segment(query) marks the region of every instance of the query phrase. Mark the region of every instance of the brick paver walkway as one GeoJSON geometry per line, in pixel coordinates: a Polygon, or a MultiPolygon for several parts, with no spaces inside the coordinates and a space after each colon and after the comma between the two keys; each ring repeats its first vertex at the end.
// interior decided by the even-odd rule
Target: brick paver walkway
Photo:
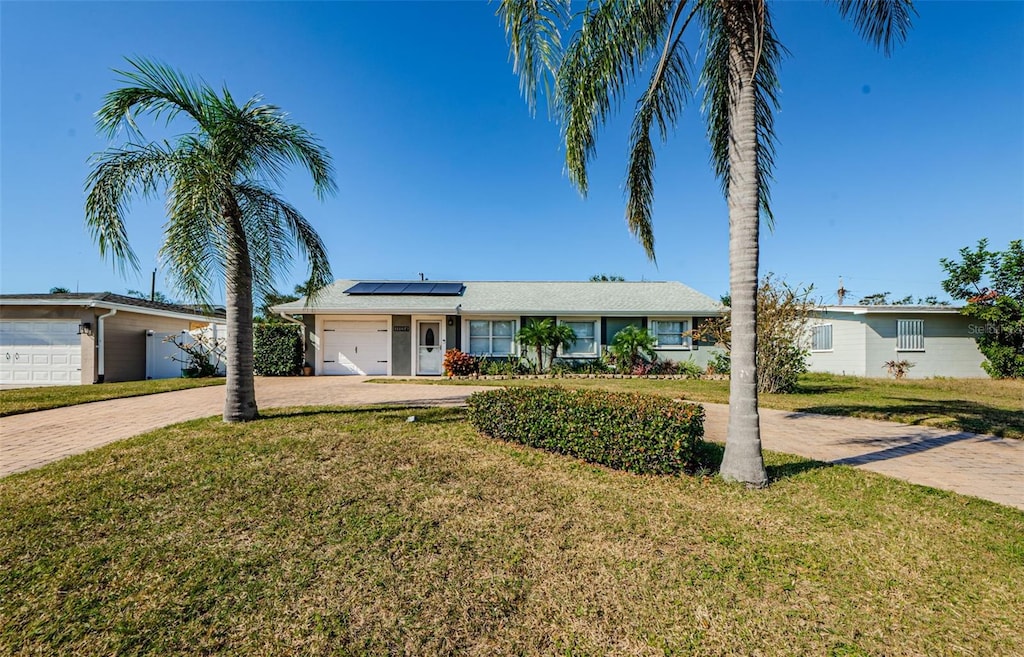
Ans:
{"type": "MultiPolygon", "coordinates": [[[[953,491],[1024,509],[1024,441],[868,420],[761,409],[762,439],[766,449],[857,467],[917,483],[953,491]]],[[[222,408],[224,388],[212,387],[96,403],[0,418],[0,476],[29,469],[172,423],[219,414],[222,408]]],[[[294,379],[257,379],[257,398],[262,408],[309,405],[348,405],[385,403],[423,405],[459,404],[477,388],[466,386],[429,386],[413,384],[364,384],[363,377],[315,377],[294,379]]],[[[725,441],[727,405],[707,404],[706,436],[709,440],[725,441]]]]}

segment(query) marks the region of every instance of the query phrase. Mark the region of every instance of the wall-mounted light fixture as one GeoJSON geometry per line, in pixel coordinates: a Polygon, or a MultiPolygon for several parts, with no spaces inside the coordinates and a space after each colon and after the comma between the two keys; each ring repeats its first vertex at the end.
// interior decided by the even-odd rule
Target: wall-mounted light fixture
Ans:
{"type": "Polygon", "coordinates": [[[78,327],[77,335],[92,335],[92,324],[89,322],[81,322],[78,327]]]}
{"type": "Polygon", "coordinates": [[[454,326],[454,319],[450,317],[447,320],[447,326],[454,326]]]}

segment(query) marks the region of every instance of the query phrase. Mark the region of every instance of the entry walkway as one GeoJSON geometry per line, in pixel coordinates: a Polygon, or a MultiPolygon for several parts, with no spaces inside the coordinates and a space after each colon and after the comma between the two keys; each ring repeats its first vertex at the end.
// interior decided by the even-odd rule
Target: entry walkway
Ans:
{"type": "MultiPolygon", "coordinates": [[[[856,467],[913,482],[975,496],[1024,510],[1024,441],[869,420],[761,409],[762,439],[765,449],[856,467]]],[[[218,386],[101,402],[0,418],[0,477],[29,469],[173,423],[221,414],[225,388],[218,386]]],[[[360,405],[367,404],[438,405],[459,404],[480,387],[406,384],[365,384],[365,377],[258,378],[256,395],[261,408],[313,405],[360,405]]],[[[721,442],[725,440],[728,406],[707,403],[706,438],[721,442]]]]}

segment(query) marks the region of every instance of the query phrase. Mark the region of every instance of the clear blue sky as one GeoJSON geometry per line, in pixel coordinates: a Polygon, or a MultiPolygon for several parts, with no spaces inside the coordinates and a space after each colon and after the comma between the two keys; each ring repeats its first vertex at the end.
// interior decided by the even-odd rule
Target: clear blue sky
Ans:
{"type": "MultiPolygon", "coordinates": [[[[229,88],[237,99],[260,94],[318,135],[335,158],[339,193],[323,204],[314,199],[309,179],[296,170],[283,191],[324,236],[338,278],[416,278],[478,280],[580,280],[602,271],[635,280],[679,280],[715,297],[728,290],[727,207],[709,169],[699,105],[691,107],[672,139],[659,150],[655,214],[658,266],[651,264],[625,228],[623,194],[628,112],[602,131],[588,199],[582,199],[564,176],[558,128],[542,114],[532,119],[519,94],[493,4],[462,2],[299,3],[243,2],[3,2],[0,6],[0,118],[2,153],[0,216],[0,291],[44,292],[54,285],[89,291],[148,288],[163,225],[162,203],[134,203],[128,233],[143,264],[143,274],[124,279],[99,256],[82,223],[87,158],[108,144],[95,133],[94,116],[126,56],[147,56],[229,88]]],[[[783,63],[776,180],[773,185],[776,231],[762,233],[762,267],[796,283],[813,283],[832,302],[840,274],[852,294],[941,295],[939,259],[986,236],[998,249],[1024,234],[1024,2],[924,2],[908,42],[888,59],[861,40],[831,7],[808,1],[775,3],[776,28],[792,55],[783,63]]],[[[279,285],[285,291],[305,277],[299,265],[279,285]]],[[[174,296],[160,272],[157,287],[174,296]]]]}

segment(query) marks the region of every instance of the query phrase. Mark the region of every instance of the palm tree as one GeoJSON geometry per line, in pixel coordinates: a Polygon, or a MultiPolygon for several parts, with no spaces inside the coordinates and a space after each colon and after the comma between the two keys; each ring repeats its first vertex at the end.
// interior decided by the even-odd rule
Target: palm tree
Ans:
{"type": "Polygon", "coordinates": [[[550,349],[550,362],[553,363],[559,347],[569,347],[577,338],[575,331],[569,326],[562,324],[556,325],[552,319],[546,318],[540,320],[532,319],[516,333],[516,340],[521,345],[535,348],[537,357],[536,368],[537,375],[543,372],[543,357],[545,348],[550,349]]]}
{"type": "MultiPolygon", "coordinates": [[[[551,111],[562,124],[568,177],[585,196],[588,186],[586,165],[595,152],[597,131],[642,75],[647,75],[645,89],[635,104],[626,181],[626,223],[653,261],[655,257],[652,218],[655,153],[651,133],[655,125],[663,142],[692,94],[688,58],[682,39],[694,19],[701,28],[703,59],[700,78],[713,166],[728,199],[730,234],[730,284],[734,343],[730,384],[730,411],[726,450],[720,472],[724,478],[762,487],[767,481],[761,450],[756,384],[756,299],[758,279],[760,212],[764,213],[770,227],[773,220],[769,205],[774,149],[773,115],[777,108],[778,68],[784,49],[775,36],[768,0],[681,0],[677,2],[589,0],[580,13],[573,15],[568,0],[503,0],[498,11],[510,42],[510,54],[522,91],[532,110],[536,107],[539,87],[545,90],[551,111]],[[571,24],[580,25],[563,49],[562,34],[571,24]]],[[[910,0],[838,0],[834,3],[843,17],[852,20],[859,32],[888,54],[894,43],[905,39],[914,10],[910,0]]]]}
{"type": "Polygon", "coordinates": [[[112,139],[123,128],[129,137],[126,144],[95,155],[87,182],[86,223],[103,256],[112,258],[118,266],[138,269],[138,260],[128,242],[125,224],[126,205],[132,196],[153,197],[165,192],[167,220],[159,255],[169,267],[174,282],[186,298],[208,304],[211,277],[223,275],[226,289],[228,340],[226,359],[227,377],[224,418],[228,423],[258,418],[253,379],[253,296],[272,292],[275,273],[290,261],[296,245],[310,264],[310,282],[318,289],[330,281],[331,273],[324,244],[304,217],[274,191],[290,164],[306,168],[320,197],[335,190],[330,156],[311,133],[291,122],[280,109],[253,98],[239,106],[225,87],[221,92],[165,66],[148,61],[128,59],[131,69],[118,72],[126,85],[109,93],[97,115],[98,129],[112,139]],[[136,114],[149,114],[170,124],[180,118],[190,122],[192,130],[171,140],[146,143],[135,121],[136,114]]]}
{"type": "Polygon", "coordinates": [[[656,357],[657,340],[647,329],[632,325],[628,325],[617,333],[613,338],[610,350],[618,362],[624,365],[627,374],[631,372],[643,361],[653,361],[656,357]]]}

